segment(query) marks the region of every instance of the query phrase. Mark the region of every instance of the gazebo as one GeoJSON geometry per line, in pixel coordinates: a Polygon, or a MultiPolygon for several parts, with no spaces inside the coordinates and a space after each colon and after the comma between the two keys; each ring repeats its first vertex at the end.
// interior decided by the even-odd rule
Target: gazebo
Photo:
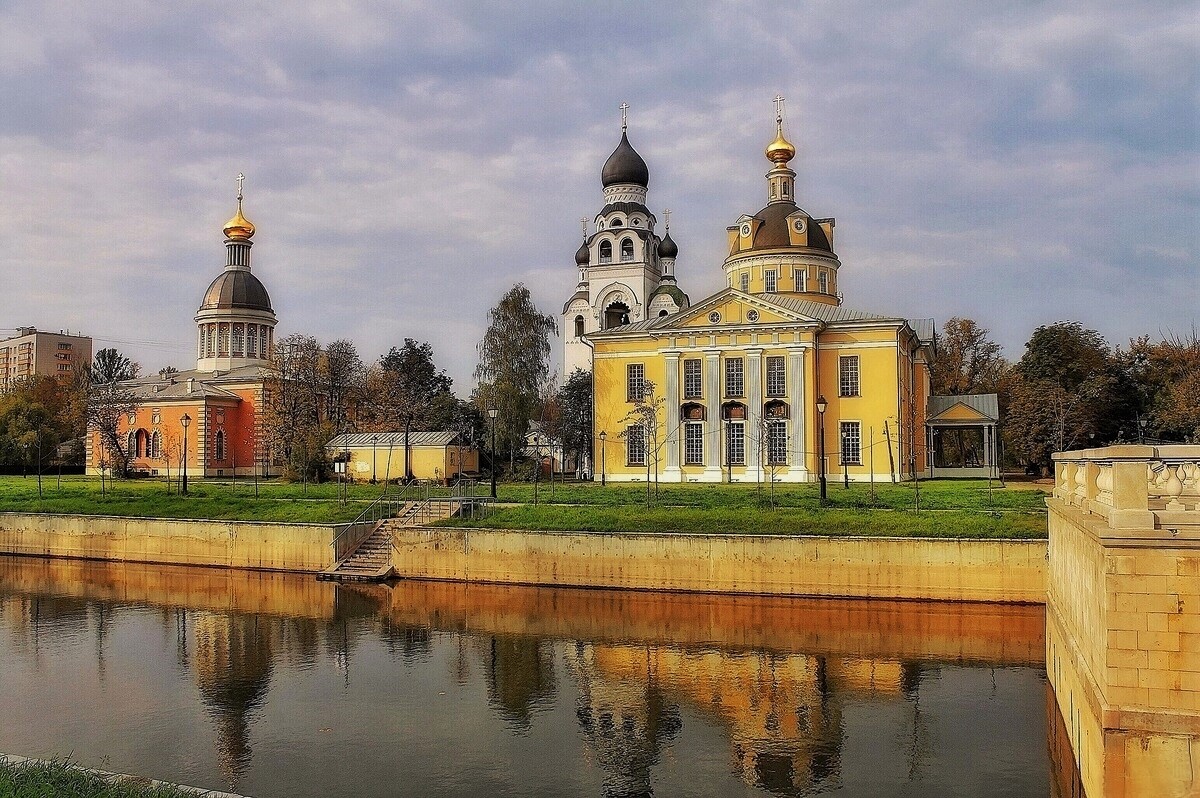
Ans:
{"type": "Polygon", "coordinates": [[[999,447],[997,431],[999,417],[998,398],[995,393],[951,396],[930,396],[927,407],[926,433],[927,451],[932,454],[927,460],[927,476],[949,478],[999,478],[999,447]]]}

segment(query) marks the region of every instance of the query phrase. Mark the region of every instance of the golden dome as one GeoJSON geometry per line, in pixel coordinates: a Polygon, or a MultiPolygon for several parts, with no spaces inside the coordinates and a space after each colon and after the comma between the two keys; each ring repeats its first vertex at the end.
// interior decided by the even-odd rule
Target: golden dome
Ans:
{"type": "Polygon", "coordinates": [[[255,230],[255,226],[243,215],[241,199],[239,197],[237,213],[224,225],[223,231],[227,239],[240,240],[248,240],[253,237],[255,230]]]}
{"type": "Polygon", "coordinates": [[[765,151],[766,157],[779,166],[787,164],[791,159],[795,157],[796,151],[795,147],[784,137],[782,130],[782,123],[780,119],[777,123],[777,134],[774,141],[769,144],[765,151]]]}

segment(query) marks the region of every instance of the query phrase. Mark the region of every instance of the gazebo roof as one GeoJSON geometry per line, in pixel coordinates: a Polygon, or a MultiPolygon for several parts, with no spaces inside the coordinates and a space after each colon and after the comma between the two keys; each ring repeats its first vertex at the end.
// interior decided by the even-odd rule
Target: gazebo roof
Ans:
{"type": "Polygon", "coordinates": [[[971,394],[969,395],[934,396],[929,397],[927,408],[927,425],[963,425],[996,424],[999,418],[998,399],[997,394],[971,394]]]}

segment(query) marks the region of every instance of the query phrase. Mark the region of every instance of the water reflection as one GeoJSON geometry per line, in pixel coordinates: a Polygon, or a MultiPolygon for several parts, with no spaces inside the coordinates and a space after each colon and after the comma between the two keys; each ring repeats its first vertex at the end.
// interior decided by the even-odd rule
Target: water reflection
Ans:
{"type": "Polygon", "coordinates": [[[0,751],[31,755],[74,754],[149,775],[268,795],[314,794],[474,794],[502,784],[525,795],[573,792],[611,797],[686,794],[865,795],[903,791],[1046,796],[1068,776],[1056,756],[1052,789],[1042,684],[1043,619],[1040,608],[881,602],[724,598],[421,583],[343,588],[295,576],[0,557],[0,751]],[[97,733],[86,738],[74,718],[32,705],[22,692],[46,702],[70,684],[86,698],[73,708],[97,733]],[[115,740],[124,724],[154,738],[165,755],[154,757],[155,745],[121,747],[115,740]],[[114,701],[173,710],[149,728],[144,716],[125,717],[114,701]],[[27,721],[43,714],[45,728],[35,733],[27,721]],[[431,762],[423,744],[446,760],[431,762]]]}

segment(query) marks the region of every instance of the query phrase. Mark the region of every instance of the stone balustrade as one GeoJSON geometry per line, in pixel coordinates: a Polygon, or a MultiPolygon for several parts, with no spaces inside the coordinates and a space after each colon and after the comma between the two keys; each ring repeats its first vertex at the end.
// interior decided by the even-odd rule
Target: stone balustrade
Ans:
{"type": "Polygon", "coordinates": [[[1056,453],[1054,497],[1087,513],[1102,516],[1111,530],[1165,530],[1174,535],[1200,536],[1200,446],[1181,445],[1167,446],[1117,445],[1108,447],[1056,453]]]}

